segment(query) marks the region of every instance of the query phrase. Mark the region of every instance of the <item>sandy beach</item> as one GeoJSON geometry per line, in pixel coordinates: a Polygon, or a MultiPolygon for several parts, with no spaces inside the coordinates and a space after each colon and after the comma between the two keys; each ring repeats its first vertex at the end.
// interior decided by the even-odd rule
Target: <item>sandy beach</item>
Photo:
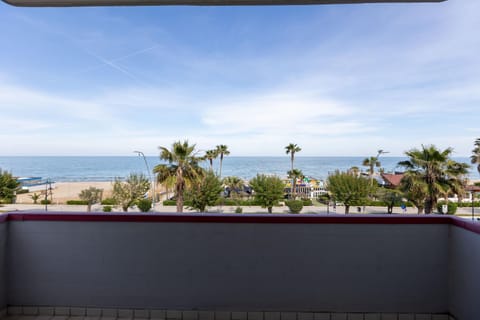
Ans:
{"type": "MultiPolygon", "coordinates": [[[[92,187],[103,189],[103,199],[107,198],[111,196],[112,188],[112,182],[57,182],[54,189],[52,190],[52,194],[53,204],[65,204],[69,200],[79,200],[79,193],[83,190],[92,187]]],[[[17,197],[17,203],[24,204],[32,204],[33,202],[31,196],[34,192],[23,194],[19,194],[17,197]]],[[[40,192],[38,191],[35,193],[40,194],[40,192]]]]}

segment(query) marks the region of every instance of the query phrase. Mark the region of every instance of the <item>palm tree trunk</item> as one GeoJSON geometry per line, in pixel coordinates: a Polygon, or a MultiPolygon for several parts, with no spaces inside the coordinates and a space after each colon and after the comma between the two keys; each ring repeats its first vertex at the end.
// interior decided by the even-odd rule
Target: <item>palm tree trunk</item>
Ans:
{"type": "Polygon", "coordinates": [[[176,191],[177,201],[176,200],[177,208],[177,213],[182,213],[183,211],[183,206],[184,200],[183,195],[184,183],[183,176],[183,172],[180,166],[179,167],[177,171],[176,191]]]}
{"type": "Polygon", "coordinates": [[[223,154],[221,154],[220,157],[220,163],[219,174],[219,178],[221,178],[222,174],[222,170],[223,158],[223,154]]]}

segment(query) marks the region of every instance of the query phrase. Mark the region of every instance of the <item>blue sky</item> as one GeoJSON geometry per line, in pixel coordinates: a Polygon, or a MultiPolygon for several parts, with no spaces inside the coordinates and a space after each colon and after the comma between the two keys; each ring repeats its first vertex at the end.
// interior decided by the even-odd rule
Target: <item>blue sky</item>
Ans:
{"type": "Polygon", "coordinates": [[[475,139],[480,137],[480,2],[476,0],[452,0],[439,4],[390,4],[307,6],[201,7],[53,8],[15,8],[0,2],[0,119],[1,155],[131,155],[133,150],[141,150],[150,155],[158,155],[158,146],[169,146],[174,140],[187,139],[203,150],[226,143],[234,156],[261,155],[284,155],[284,145],[293,142],[301,145],[303,156],[363,156],[375,154],[378,149],[388,150],[393,155],[402,155],[405,150],[425,144],[454,148],[457,156],[469,155],[475,139]]]}

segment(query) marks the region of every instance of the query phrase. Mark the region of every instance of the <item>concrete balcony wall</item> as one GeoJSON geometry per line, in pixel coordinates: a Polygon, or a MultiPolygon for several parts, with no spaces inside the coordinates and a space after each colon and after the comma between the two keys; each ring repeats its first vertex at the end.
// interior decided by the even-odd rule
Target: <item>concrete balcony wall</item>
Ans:
{"type": "MultiPolygon", "coordinates": [[[[447,313],[449,300],[448,289],[449,234],[450,225],[446,223],[403,223],[377,222],[373,224],[344,220],[339,217],[319,223],[319,218],[297,217],[294,223],[276,223],[274,218],[257,218],[261,223],[250,222],[246,216],[228,217],[195,217],[202,222],[175,222],[175,217],[168,222],[20,221],[10,221],[7,254],[9,263],[8,286],[8,305],[119,307],[117,308],[161,308],[195,310],[268,311],[390,312],[421,313],[447,313]]],[[[458,235],[458,241],[468,241],[468,236],[458,235]]],[[[465,254],[458,259],[469,259],[465,254]]]]}
{"type": "Polygon", "coordinates": [[[7,229],[8,225],[5,221],[5,217],[0,217],[0,310],[4,309],[7,304],[7,289],[6,285],[7,269],[6,261],[7,243],[7,229]]]}
{"type": "Polygon", "coordinates": [[[480,305],[479,301],[480,297],[480,235],[460,227],[451,226],[449,281],[450,279],[449,290],[449,308],[451,313],[456,315],[457,319],[480,319],[480,305]]]}

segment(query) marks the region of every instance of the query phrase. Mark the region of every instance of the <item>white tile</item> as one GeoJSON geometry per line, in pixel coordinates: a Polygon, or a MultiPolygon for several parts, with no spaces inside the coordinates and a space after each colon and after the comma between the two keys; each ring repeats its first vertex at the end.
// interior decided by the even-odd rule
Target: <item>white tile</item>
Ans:
{"type": "Polygon", "coordinates": [[[198,320],[198,312],[196,311],[183,311],[182,314],[182,319],[185,320],[198,320]]]}
{"type": "Polygon", "coordinates": [[[132,309],[119,309],[117,310],[118,314],[119,315],[117,315],[119,319],[133,319],[133,314],[134,314],[132,309]]]}
{"type": "Polygon", "coordinates": [[[10,315],[21,315],[22,313],[22,307],[14,306],[9,306],[7,309],[7,314],[10,315]]]}
{"type": "Polygon", "coordinates": [[[414,320],[415,318],[414,314],[399,314],[398,316],[398,320],[414,320]]]}
{"type": "Polygon", "coordinates": [[[331,317],[330,313],[314,313],[314,320],[330,320],[331,318],[331,317]]]}
{"type": "Polygon", "coordinates": [[[153,319],[166,319],[166,311],[164,310],[150,310],[150,318],[153,319]]]}
{"type": "Polygon", "coordinates": [[[86,310],[85,308],[77,307],[71,307],[70,310],[70,315],[73,316],[85,316],[86,314],[86,310]]]}
{"type": "Polygon", "coordinates": [[[347,315],[347,319],[350,320],[364,320],[364,314],[358,313],[350,313],[347,315]]]}
{"type": "Polygon", "coordinates": [[[380,314],[376,313],[368,313],[364,314],[364,320],[380,320],[381,318],[380,319],[380,314]]]}
{"type": "Polygon", "coordinates": [[[215,312],[211,311],[200,311],[199,310],[198,315],[199,320],[215,320],[215,312]]]}
{"type": "Polygon", "coordinates": [[[72,320],[84,320],[84,316],[71,316],[67,319],[72,320]]]}
{"type": "Polygon", "coordinates": [[[116,319],[118,315],[117,310],[117,309],[108,308],[104,308],[101,310],[101,314],[102,318],[112,318],[116,319]]]}
{"type": "Polygon", "coordinates": [[[24,315],[30,316],[34,316],[38,315],[38,307],[26,306],[25,305],[22,309],[23,316],[24,315]]]}
{"type": "Polygon", "coordinates": [[[231,315],[231,319],[234,320],[247,320],[247,312],[232,312],[231,315]]]}
{"type": "Polygon", "coordinates": [[[56,316],[67,316],[67,318],[70,314],[70,308],[66,307],[55,307],[54,314],[56,316]]]}
{"type": "Polygon", "coordinates": [[[182,319],[182,312],[177,310],[167,310],[166,313],[166,317],[167,319],[180,320],[182,319]]]}
{"type": "Polygon", "coordinates": [[[267,320],[280,320],[280,312],[265,312],[264,315],[264,319],[267,320]]]}
{"type": "Polygon", "coordinates": [[[331,315],[331,319],[334,320],[347,320],[347,314],[345,313],[332,313],[331,315]]]}
{"type": "Polygon", "coordinates": [[[263,312],[248,312],[247,315],[247,319],[250,320],[263,320],[264,318],[263,312]]]}
{"type": "Polygon", "coordinates": [[[231,314],[230,312],[222,311],[216,311],[215,314],[215,320],[231,320],[231,314]]]}
{"type": "Polygon", "coordinates": [[[53,316],[55,311],[54,307],[39,307],[39,315],[44,316],[53,316]]]}
{"type": "Polygon", "coordinates": [[[135,319],[148,319],[150,316],[149,310],[145,309],[137,309],[135,310],[134,311],[134,315],[133,315],[135,319]]]}
{"type": "Polygon", "coordinates": [[[280,314],[281,320],[297,320],[297,313],[293,312],[281,312],[280,314]]]}
{"type": "Polygon", "coordinates": [[[102,313],[102,309],[100,308],[87,308],[86,311],[86,315],[89,317],[100,317],[102,313]]]}
{"type": "Polygon", "coordinates": [[[297,314],[297,316],[298,320],[314,320],[314,313],[310,312],[301,312],[297,314]]]}

